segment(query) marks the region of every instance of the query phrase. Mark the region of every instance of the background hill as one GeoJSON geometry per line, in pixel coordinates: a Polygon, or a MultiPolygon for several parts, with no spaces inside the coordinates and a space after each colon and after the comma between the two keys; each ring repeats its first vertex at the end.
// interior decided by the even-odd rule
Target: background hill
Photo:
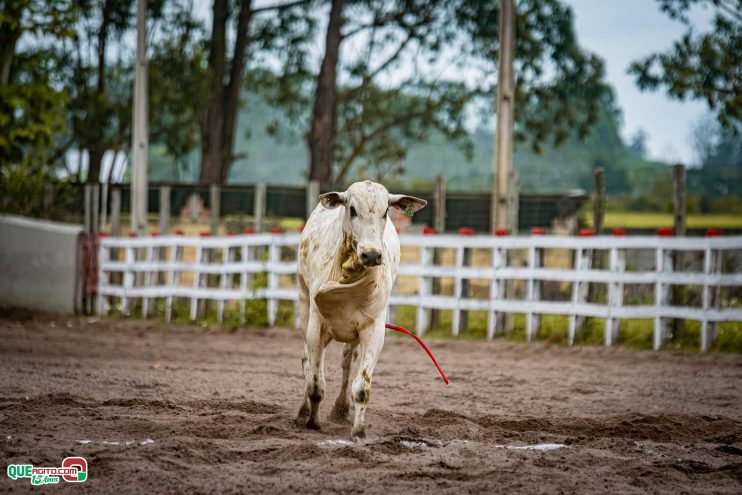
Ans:
{"type": "MultiPolygon", "coordinates": [[[[520,172],[522,193],[564,193],[578,189],[591,191],[593,169],[603,167],[606,171],[606,184],[609,195],[627,198],[643,198],[627,206],[636,209],[656,207],[661,198],[653,203],[652,197],[672,194],[668,184],[670,164],[645,159],[641,135],[629,146],[620,136],[620,112],[607,100],[591,133],[583,141],[574,136],[558,147],[545,146],[539,154],[523,143],[516,144],[514,167],[520,172]]],[[[306,128],[303,121],[290,121],[281,109],[269,105],[254,95],[244,94],[234,152],[240,157],[232,168],[229,183],[252,183],[260,181],[276,185],[301,185],[305,183],[309,159],[308,151],[301,129],[306,128]]],[[[404,187],[431,188],[436,175],[441,173],[446,177],[449,190],[488,191],[492,180],[492,130],[481,128],[469,135],[473,146],[473,157],[468,161],[458,144],[447,141],[442,135],[430,135],[428,142],[411,144],[401,175],[383,178],[385,182],[404,187]]],[[[742,188],[742,139],[729,132],[708,139],[704,168],[689,169],[689,189],[703,204],[703,196],[736,195],[742,188]]],[[[163,146],[154,143],[151,150],[150,180],[191,182],[197,179],[199,151],[190,154],[184,163],[176,165],[171,157],[165,155],[163,146]]],[[[705,125],[714,125],[710,119],[705,125]]]]}

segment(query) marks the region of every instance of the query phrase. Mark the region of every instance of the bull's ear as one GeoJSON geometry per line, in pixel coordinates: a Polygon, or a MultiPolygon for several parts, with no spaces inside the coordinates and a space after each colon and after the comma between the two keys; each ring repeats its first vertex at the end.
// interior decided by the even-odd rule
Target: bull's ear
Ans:
{"type": "Polygon", "coordinates": [[[394,207],[406,213],[406,215],[411,216],[417,211],[421,209],[427,205],[427,201],[422,199],[406,195],[390,194],[389,197],[389,206],[394,207]]]}
{"type": "Polygon", "coordinates": [[[332,209],[337,208],[337,207],[346,203],[347,197],[346,193],[340,192],[329,192],[320,195],[319,198],[321,203],[325,208],[332,209]]]}

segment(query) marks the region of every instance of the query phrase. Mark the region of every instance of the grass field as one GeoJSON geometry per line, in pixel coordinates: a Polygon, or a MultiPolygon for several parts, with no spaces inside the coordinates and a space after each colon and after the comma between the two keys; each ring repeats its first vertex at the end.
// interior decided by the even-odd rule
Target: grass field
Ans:
{"type": "MultiPolygon", "coordinates": [[[[673,215],[661,213],[617,212],[608,212],[605,216],[605,228],[648,228],[673,227],[673,215]]],[[[693,214],[688,215],[687,224],[687,228],[708,228],[737,229],[742,228],[742,215],[734,214],[693,214]]],[[[592,221],[591,215],[587,215],[586,219],[590,225],[592,221]]]]}

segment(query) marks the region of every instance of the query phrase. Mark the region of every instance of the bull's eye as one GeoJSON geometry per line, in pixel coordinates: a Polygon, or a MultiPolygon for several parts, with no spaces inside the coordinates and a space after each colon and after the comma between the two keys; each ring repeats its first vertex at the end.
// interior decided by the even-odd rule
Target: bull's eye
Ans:
{"type": "Polygon", "coordinates": [[[389,214],[389,208],[387,208],[382,217],[382,218],[386,218],[389,214]]]}
{"type": "Polygon", "coordinates": [[[351,218],[356,217],[357,215],[357,213],[354,207],[351,206],[350,209],[350,214],[351,218]]]}

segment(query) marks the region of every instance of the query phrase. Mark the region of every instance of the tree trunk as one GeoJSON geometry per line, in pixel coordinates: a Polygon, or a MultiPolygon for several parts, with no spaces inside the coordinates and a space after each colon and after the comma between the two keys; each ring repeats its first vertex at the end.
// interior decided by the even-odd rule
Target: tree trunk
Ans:
{"type": "Polygon", "coordinates": [[[233,158],[234,135],[239,107],[239,98],[242,85],[246,51],[249,40],[248,30],[252,14],[251,0],[241,0],[232,63],[230,68],[229,79],[225,84],[226,68],[226,26],[229,16],[227,0],[215,0],[211,44],[209,55],[209,65],[212,75],[210,86],[211,97],[200,123],[201,135],[201,166],[199,181],[205,184],[221,184],[226,181],[233,158]]]}
{"type": "Polygon", "coordinates": [[[86,183],[98,184],[100,177],[100,172],[103,155],[105,151],[102,147],[98,146],[93,147],[91,146],[88,150],[88,158],[89,158],[87,178],[86,179],[86,183]]]}
{"type": "Polygon", "coordinates": [[[233,160],[234,136],[240,105],[240,95],[242,87],[247,46],[249,42],[249,29],[252,13],[252,0],[243,0],[240,9],[229,81],[225,89],[223,97],[223,109],[224,118],[222,142],[222,154],[221,179],[222,183],[226,182],[233,160]]]}
{"type": "Polygon", "coordinates": [[[21,34],[20,25],[21,11],[18,2],[13,2],[5,1],[2,13],[6,20],[5,22],[0,22],[0,53],[0,86],[6,86],[10,83],[11,68],[17,41],[21,34]]]}
{"type": "MultiPolygon", "coordinates": [[[[99,101],[107,101],[105,81],[106,57],[107,37],[110,24],[110,19],[111,1],[107,0],[102,6],[101,19],[101,24],[98,33],[97,58],[97,82],[95,90],[98,96],[99,101]]],[[[96,131],[94,135],[94,142],[88,146],[88,155],[89,159],[86,183],[98,184],[100,179],[100,170],[103,156],[105,152],[106,145],[104,143],[104,128],[98,121],[101,117],[94,115],[92,121],[88,118],[88,125],[93,127],[96,131]]]]}
{"type": "Polygon", "coordinates": [[[313,108],[311,127],[309,138],[310,158],[310,167],[309,180],[317,180],[323,185],[328,185],[332,183],[332,166],[334,159],[334,152],[337,112],[337,98],[336,75],[340,44],[342,40],[341,31],[343,21],[342,14],[343,0],[332,0],[330,15],[326,37],[326,50],[318,78],[313,108]]]}
{"type": "Polygon", "coordinates": [[[217,184],[221,182],[221,159],[220,155],[221,145],[220,141],[222,133],[222,105],[223,81],[225,74],[226,52],[226,26],[229,16],[229,4],[227,0],[214,0],[212,30],[209,50],[208,65],[211,75],[209,85],[210,97],[207,108],[200,120],[201,144],[201,165],[199,181],[206,184],[217,184]]]}

